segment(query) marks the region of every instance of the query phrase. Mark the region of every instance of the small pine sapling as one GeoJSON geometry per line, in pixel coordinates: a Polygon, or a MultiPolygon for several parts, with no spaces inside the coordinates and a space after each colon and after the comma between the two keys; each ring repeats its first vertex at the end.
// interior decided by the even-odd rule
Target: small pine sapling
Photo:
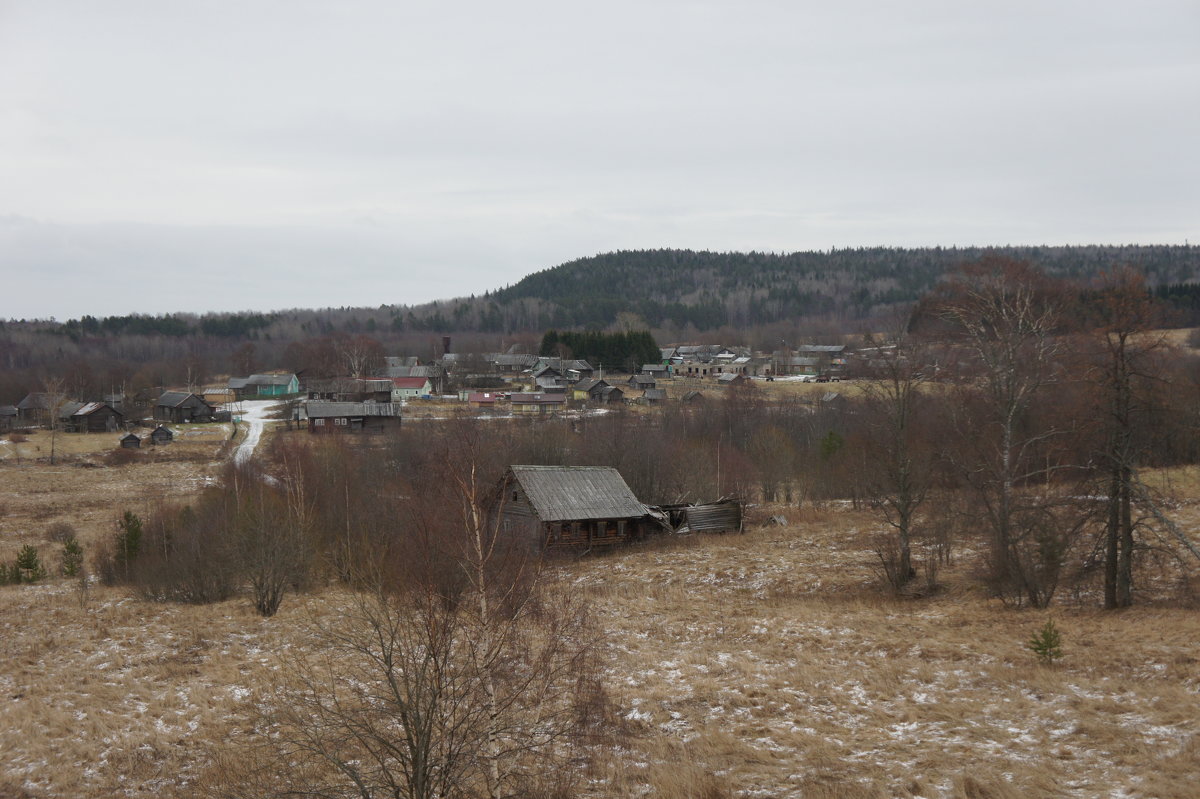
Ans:
{"type": "Polygon", "coordinates": [[[64,543],[61,554],[61,572],[63,576],[70,577],[74,577],[78,575],[83,564],[83,550],[76,538],[73,536],[64,543]]]}
{"type": "Polygon", "coordinates": [[[1027,646],[1043,665],[1050,665],[1063,656],[1062,642],[1061,635],[1050,618],[1042,627],[1027,643],[1027,646]]]}

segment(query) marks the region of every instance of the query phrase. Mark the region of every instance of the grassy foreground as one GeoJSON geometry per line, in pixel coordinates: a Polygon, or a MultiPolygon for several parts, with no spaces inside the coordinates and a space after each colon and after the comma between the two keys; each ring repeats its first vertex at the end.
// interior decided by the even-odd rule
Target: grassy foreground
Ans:
{"type": "MultiPolygon", "coordinates": [[[[943,591],[921,600],[887,598],[878,588],[871,543],[879,525],[865,512],[833,506],[767,509],[788,519],[786,526],[753,526],[743,535],[696,537],[558,565],[550,578],[589,598],[608,638],[608,704],[620,727],[619,746],[579,779],[580,794],[596,796],[717,797],[1193,797],[1200,777],[1200,618],[1180,586],[1164,585],[1132,611],[1105,614],[1087,597],[1066,597],[1048,612],[1010,610],[981,595],[970,575],[978,560],[969,545],[961,544],[942,574],[943,591]],[[1025,644],[1050,616],[1063,634],[1065,657],[1054,666],[1040,666],[1025,644]]],[[[254,706],[287,661],[307,645],[304,623],[342,601],[337,589],[286,599],[279,616],[263,621],[244,598],[205,607],[150,604],[113,589],[61,580],[0,588],[0,796],[189,797],[214,772],[213,753],[246,739],[254,706]]],[[[187,497],[207,480],[205,466],[187,459],[103,469],[3,465],[3,551],[31,541],[49,558],[55,546],[41,539],[53,520],[70,520],[86,545],[107,534],[122,507],[144,508],[147,484],[158,498],[187,497]]],[[[1179,518],[1195,529],[1195,507],[1184,506],[1179,518]]]]}

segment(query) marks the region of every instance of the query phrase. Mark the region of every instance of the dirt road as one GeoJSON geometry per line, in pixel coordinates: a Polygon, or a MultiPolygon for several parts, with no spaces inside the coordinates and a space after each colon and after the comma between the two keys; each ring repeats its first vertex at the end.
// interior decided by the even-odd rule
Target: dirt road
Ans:
{"type": "Polygon", "coordinates": [[[246,426],[246,435],[234,453],[234,462],[238,464],[243,463],[251,457],[259,442],[266,422],[270,414],[280,403],[273,400],[248,400],[228,406],[235,418],[239,418],[241,424],[246,426]]]}

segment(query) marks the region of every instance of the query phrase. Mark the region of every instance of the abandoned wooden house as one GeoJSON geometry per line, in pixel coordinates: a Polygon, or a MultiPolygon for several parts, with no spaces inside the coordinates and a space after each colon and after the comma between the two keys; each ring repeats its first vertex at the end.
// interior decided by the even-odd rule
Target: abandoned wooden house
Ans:
{"type": "Polygon", "coordinates": [[[212,422],[216,409],[201,397],[192,393],[176,391],[167,391],[160,396],[154,408],[153,419],[175,423],[212,422]]]}
{"type": "Polygon", "coordinates": [[[677,534],[705,532],[743,532],[743,507],[741,502],[735,499],[723,499],[713,503],[668,505],[658,506],[657,510],[664,514],[669,522],[671,530],[677,534]]]}
{"type": "Polygon", "coordinates": [[[44,425],[50,420],[50,410],[55,401],[50,394],[43,392],[33,392],[26,395],[17,405],[19,421],[23,424],[30,425],[44,425]]]}
{"type": "Polygon", "coordinates": [[[310,433],[362,432],[367,433],[383,432],[401,425],[402,406],[397,403],[341,402],[310,401],[303,404],[298,410],[298,420],[306,423],[310,433]]]}
{"type": "Polygon", "coordinates": [[[638,398],[637,403],[645,405],[656,405],[664,403],[667,398],[667,393],[665,389],[650,388],[644,391],[641,397],[638,398]]]}
{"type": "Polygon", "coordinates": [[[120,428],[124,420],[123,414],[105,403],[93,402],[86,403],[70,402],[60,406],[58,416],[63,428],[66,432],[91,433],[116,432],[120,428]]]}
{"type": "Polygon", "coordinates": [[[0,407],[0,432],[6,432],[15,429],[17,425],[18,415],[18,410],[16,406],[8,405],[4,405],[0,407]]]}
{"type": "Polygon", "coordinates": [[[515,465],[507,470],[500,483],[495,507],[502,532],[538,549],[587,549],[599,546],[610,546],[640,539],[649,533],[661,531],[661,525],[651,517],[649,509],[637,499],[618,471],[612,467],[515,465]]]}

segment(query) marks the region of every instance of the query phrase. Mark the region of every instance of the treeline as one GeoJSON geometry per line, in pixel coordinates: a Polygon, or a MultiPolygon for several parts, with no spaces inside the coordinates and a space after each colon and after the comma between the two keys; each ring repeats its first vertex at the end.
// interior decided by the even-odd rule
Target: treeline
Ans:
{"type": "Polygon", "coordinates": [[[256,332],[271,325],[273,317],[259,313],[241,314],[208,314],[198,318],[177,314],[157,315],[142,315],[136,314],[98,318],[88,315],[67,321],[57,326],[52,325],[45,328],[46,332],[64,335],[76,340],[84,336],[117,336],[122,335],[178,337],[192,335],[231,337],[253,337],[256,332]]]}
{"type": "Polygon", "coordinates": [[[635,370],[648,363],[657,363],[661,361],[661,350],[649,331],[628,331],[609,333],[594,330],[581,332],[565,331],[561,332],[551,329],[544,334],[539,351],[542,356],[557,356],[585,360],[594,366],[608,363],[611,367],[635,370]]]}
{"type": "MultiPolygon", "coordinates": [[[[1164,324],[1200,325],[1200,248],[1189,246],[1084,247],[940,248],[914,249],[875,248],[786,254],[697,252],[682,250],[624,251],[582,259],[534,274],[503,290],[416,306],[384,304],[374,308],[334,308],[264,313],[89,316],[67,321],[0,321],[0,404],[15,403],[52,377],[61,378],[78,399],[98,399],[106,393],[151,391],[155,386],[199,384],[215,375],[248,373],[246,369],[300,369],[329,361],[327,341],[370,338],[385,355],[414,355],[425,361],[443,355],[442,336],[451,334],[455,353],[503,351],[516,344],[533,353],[545,331],[649,329],[658,342],[737,343],[772,350],[781,341],[830,341],[879,327],[933,287],[951,270],[988,252],[1024,260],[1049,274],[1085,283],[1121,265],[1130,265],[1175,314],[1164,316],[1164,324]]],[[[575,355],[617,363],[599,352],[575,355]]]]}

